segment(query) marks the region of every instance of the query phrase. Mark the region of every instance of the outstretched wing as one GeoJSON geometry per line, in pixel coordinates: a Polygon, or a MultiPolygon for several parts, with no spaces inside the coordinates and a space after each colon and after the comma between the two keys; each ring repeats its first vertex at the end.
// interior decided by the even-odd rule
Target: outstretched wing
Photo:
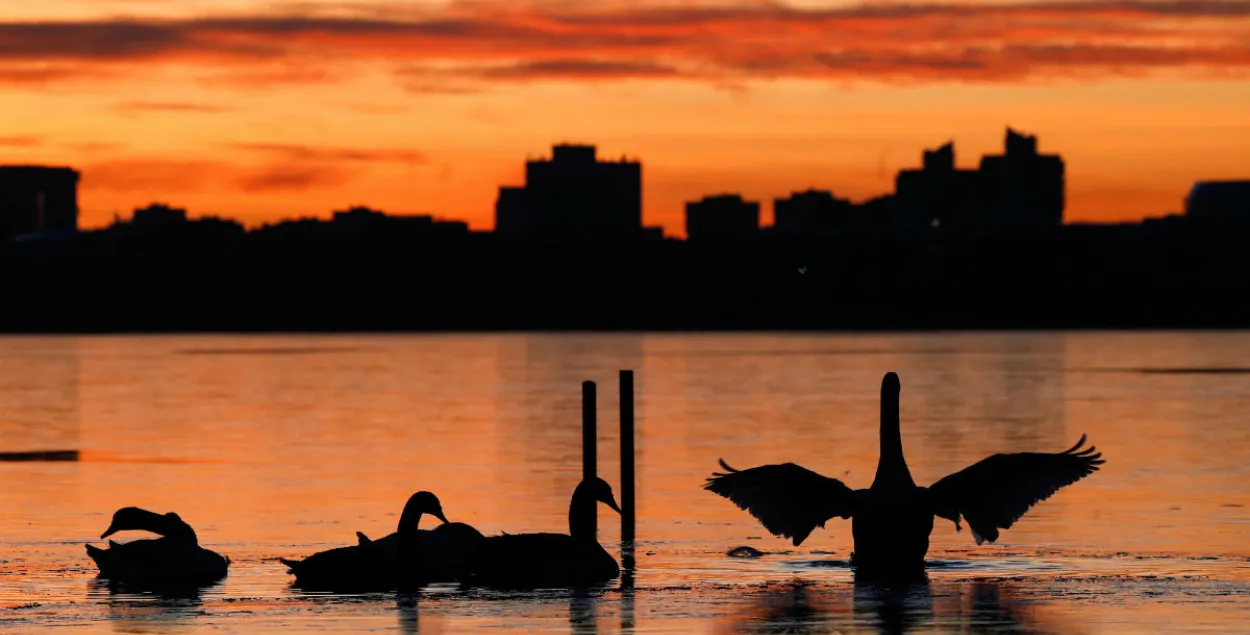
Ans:
{"type": "Polygon", "coordinates": [[[740,508],[747,511],[761,522],[768,531],[775,535],[792,538],[795,546],[800,545],[816,527],[823,527],[825,522],[833,517],[850,518],[853,512],[853,491],[837,479],[826,477],[792,463],[761,466],[739,471],[731,467],[721,459],[720,464],[727,473],[715,473],[709,478],[705,488],[732,501],[740,508]]]}
{"type": "Polygon", "coordinates": [[[958,529],[960,516],[967,520],[978,546],[985,541],[994,542],[999,536],[999,529],[1008,529],[1035,504],[1049,497],[1062,487],[1069,485],[1094,472],[1105,462],[1093,446],[1082,449],[1087,437],[1083,435],[1077,444],[1061,453],[1022,453],[993,455],[965,469],[940,479],[929,488],[933,498],[936,515],[954,522],[958,529]]]}

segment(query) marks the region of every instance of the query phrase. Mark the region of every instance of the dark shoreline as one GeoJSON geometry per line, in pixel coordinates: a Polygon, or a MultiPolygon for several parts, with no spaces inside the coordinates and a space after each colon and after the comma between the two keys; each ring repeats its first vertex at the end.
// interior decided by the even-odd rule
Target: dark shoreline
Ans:
{"type": "Polygon", "coordinates": [[[496,235],[386,224],[351,229],[322,222],[249,231],[221,221],[193,221],[164,228],[123,228],[0,245],[0,333],[547,332],[851,332],[1079,330],[1213,330],[1250,328],[1250,219],[1214,221],[1180,218],[1140,224],[1065,227],[995,234],[897,234],[799,238],[771,235],[749,240],[708,242],[645,239],[611,242],[528,243],[503,240],[496,235]]]}

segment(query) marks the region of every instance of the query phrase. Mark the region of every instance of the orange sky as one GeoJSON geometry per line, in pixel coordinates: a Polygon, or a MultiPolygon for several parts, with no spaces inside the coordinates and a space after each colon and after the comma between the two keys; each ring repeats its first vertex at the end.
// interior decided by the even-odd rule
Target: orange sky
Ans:
{"type": "Polygon", "coordinates": [[[919,164],[921,150],[954,139],[959,164],[973,167],[982,153],[999,151],[1005,125],[1039,135],[1042,151],[1062,153],[1068,163],[1068,220],[1130,219],[1176,211],[1194,179],[1250,178],[1250,0],[1087,0],[924,4],[715,0],[672,2],[540,0],[349,1],[185,0],[44,0],[0,5],[0,162],[69,164],[81,169],[82,225],[95,227],[154,199],[188,207],[193,215],[224,214],[255,224],[287,215],[324,215],[352,204],[366,204],[395,213],[431,213],[490,228],[497,185],[522,183],[524,158],[545,154],[553,141],[595,142],[603,154],[636,156],[644,162],[645,221],[682,234],[682,201],[727,190],[766,200],[814,185],[857,200],[888,191],[898,168],[919,164]]]}

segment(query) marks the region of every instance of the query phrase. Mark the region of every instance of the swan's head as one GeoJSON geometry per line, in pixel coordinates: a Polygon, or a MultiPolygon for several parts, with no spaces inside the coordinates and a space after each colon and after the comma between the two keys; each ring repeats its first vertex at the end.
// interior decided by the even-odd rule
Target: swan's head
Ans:
{"type": "Polygon", "coordinates": [[[184,524],[178,516],[172,512],[162,515],[136,507],[125,507],[116,511],[107,530],[99,538],[104,539],[120,531],[141,530],[161,534],[166,534],[166,528],[174,524],[184,524]]]}
{"type": "Polygon", "coordinates": [[[615,500],[611,486],[606,481],[601,478],[596,477],[582,481],[578,489],[583,491],[595,500],[604,504],[619,514],[621,510],[615,500]]]}
{"type": "Polygon", "coordinates": [[[897,396],[901,391],[901,383],[898,374],[894,372],[887,372],[883,378],[881,391],[883,395],[890,395],[897,396]]]}
{"type": "Polygon", "coordinates": [[[440,501],[433,493],[426,491],[419,491],[411,496],[408,500],[401,515],[398,528],[401,532],[411,528],[415,528],[421,515],[430,514],[444,523],[448,522],[443,512],[440,501]]]}

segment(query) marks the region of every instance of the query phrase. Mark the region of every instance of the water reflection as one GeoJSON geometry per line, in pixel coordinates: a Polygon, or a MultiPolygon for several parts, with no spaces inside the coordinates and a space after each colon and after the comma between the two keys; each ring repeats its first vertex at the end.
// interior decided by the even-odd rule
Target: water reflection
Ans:
{"type": "Polygon", "coordinates": [[[123,586],[99,579],[90,582],[87,593],[89,597],[101,598],[101,603],[107,607],[107,616],[114,631],[120,633],[173,633],[192,630],[194,618],[202,613],[203,603],[199,591],[195,589],[169,590],[158,592],[140,592],[127,589],[123,586]]]}
{"type": "Polygon", "coordinates": [[[620,631],[622,635],[634,633],[636,621],[635,612],[635,579],[636,573],[635,546],[633,542],[623,542],[621,554],[621,578],[620,631]]]}
{"type": "Polygon", "coordinates": [[[875,632],[884,635],[906,635],[934,622],[933,596],[928,578],[923,575],[913,579],[879,581],[856,576],[853,595],[853,613],[857,622],[863,622],[864,632],[875,632]]]}
{"type": "Polygon", "coordinates": [[[409,635],[414,635],[420,632],[419,621],[419,603],[417,594],[399,594],[396,600],[399,632],[409,635]]]}
{"type": "Polygon", "coordinates": [[[1018,600],[1013,601],[997,581],[944,584],[937,593],[928,579],[886,582],[858,579],[851,586],[814,584],[797,580],[788,584],[766,586],[761,591],[749,594],[750,603],[723,632],[729,634],[779,634],[854,633],[888,635],[905,635],[922,632],[995,634],[1012,633],[1074,633],[1072,624],[1045,624],[1033,606],[1018,600]]]}
{"type": "Polygon", "coordinates": [[[750,595],[751,604],[732,624],[726,632],[736,634],[742,633],[763,634],[783,633],[795,635],[836,632],[833,626],[834,617],[838,612],[839,605],[835,603],[825,604],[825,600],[806,583],[797,580],[788,584],[767,587],[763,592],[750,595]]]}
{"type": "Polygon", "coordinates": [[[575,590],[570,593],[569,604],[569,622],[571,635],[594,635],[598,634],[597,621],[597,606],[598,602],[596,596],[585,590],[575,590]]]}

